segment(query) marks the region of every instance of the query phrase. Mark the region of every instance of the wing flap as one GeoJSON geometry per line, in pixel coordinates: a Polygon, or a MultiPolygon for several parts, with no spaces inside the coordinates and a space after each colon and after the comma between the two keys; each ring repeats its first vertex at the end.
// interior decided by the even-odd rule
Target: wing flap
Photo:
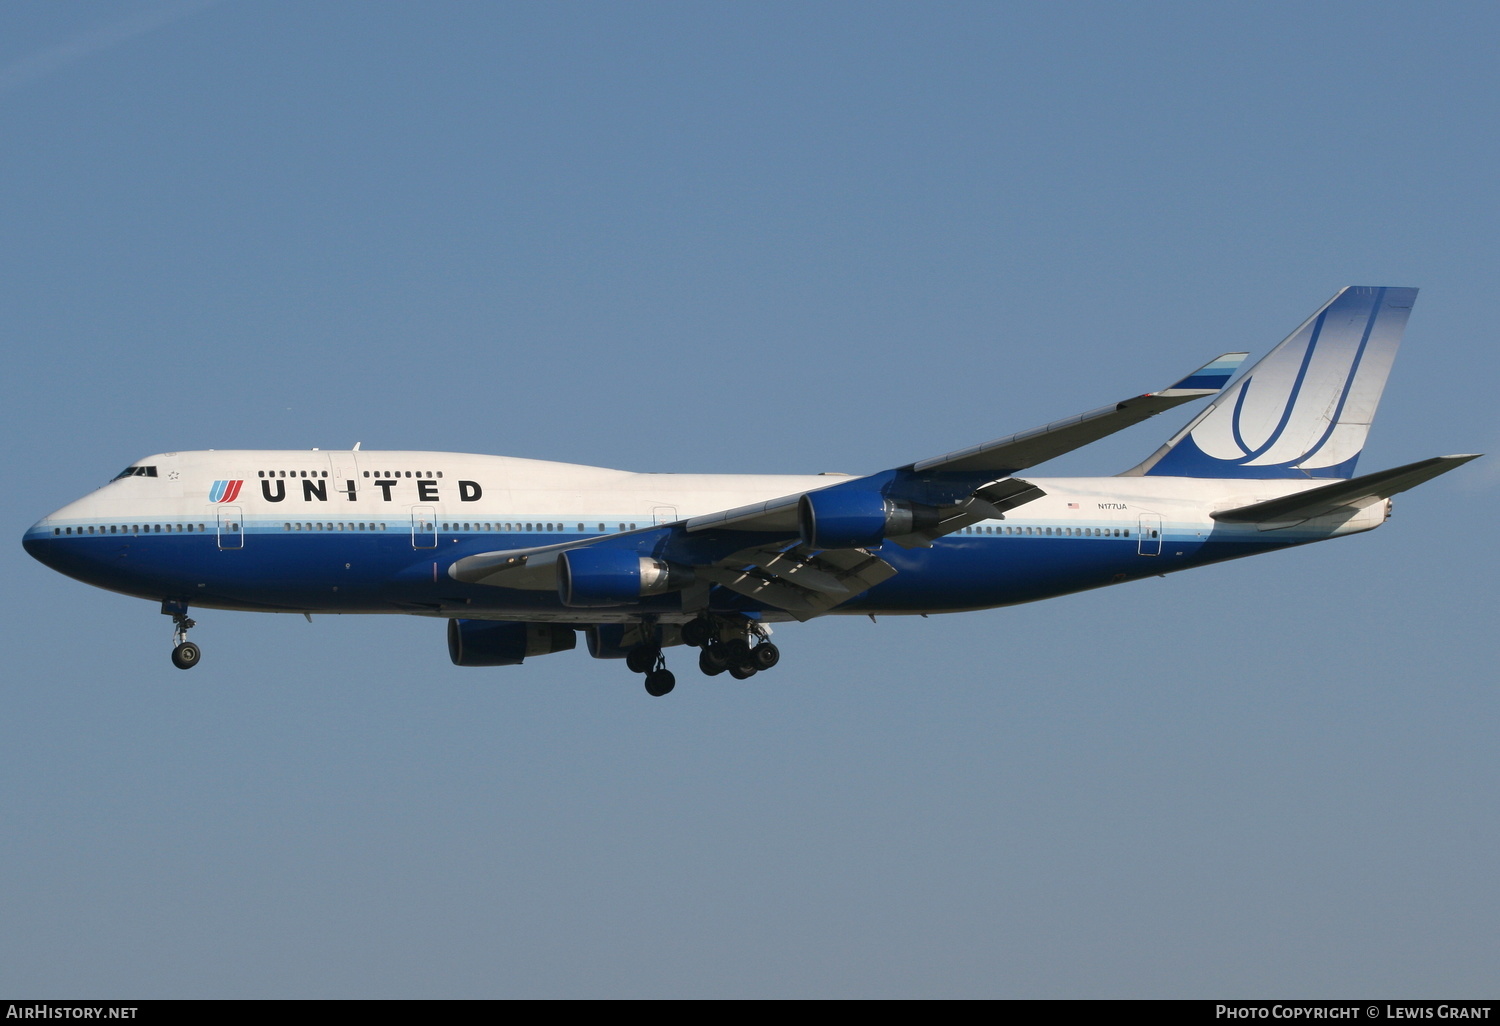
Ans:
{"type": "Polygon", "coordinates": [[[894,575],[898,572],[888,563],[862,549],[824,550],[816,553],[799,544],[791,549],[759,548],[740,553],[714,566],[696,568],[696,575],[737,593],[777,607],[804,621],[823,614],[894,575]]]}

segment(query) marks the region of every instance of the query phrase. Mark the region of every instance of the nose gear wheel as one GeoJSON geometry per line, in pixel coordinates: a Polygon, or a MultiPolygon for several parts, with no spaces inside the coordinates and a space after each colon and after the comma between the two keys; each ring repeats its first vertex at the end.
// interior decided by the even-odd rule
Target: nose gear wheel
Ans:
{"type": "Polygon", "coordinates": [[[190,669],[197,665],[201,658],[201,649],[198,645],[187,640],[187,631],[196,626],[195,621],[186,615],[185,606],[178,611],[171,612],[174,626],[173,636],[174,646],[171,655],[172,664],[180,669],[190,669]]]}

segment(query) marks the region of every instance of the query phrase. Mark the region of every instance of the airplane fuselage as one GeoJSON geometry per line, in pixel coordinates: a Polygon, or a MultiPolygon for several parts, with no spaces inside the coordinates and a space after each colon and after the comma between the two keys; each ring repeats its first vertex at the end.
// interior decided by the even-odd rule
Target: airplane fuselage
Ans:
{"type": "MultiPolygon", "coordinates": [[[[496,456],[430,452],[240,450],[164,453],[138,461],[125,475],[41,520],[24,537],[27,550],[45,564],[88,583],[137,597],[203,608],[291,612],[378,613],[590,623],[656,618],[668,623],[692,618],[681,591],[644,597],[627,607],[576,609],[563,605],[555,588],[516,589],[454,580],[448,570],[463,557],[509,549],[531,549],[606,535],[639,533],[643,556],[661,539],[649,527],[838,484],[845,476],[651,474],[496,456]]],[[[1351,513],[1277,526],[1216,523],[1210,513],[1312,488],[1322,481],[1116,477],[1027,479],[1047,494],[998,519],[985,520],[922,547],[880,546],[879,555],[899,572],[831,612],[913,614],[985,608],[1025,602],[1364,530],[1383,523],[1390,505],[1384,499],[1351,513]]],[[[788,619],[784,612],[728,590],[714,589],[711,611],[753,613],[765,620],[788,619]]]]}

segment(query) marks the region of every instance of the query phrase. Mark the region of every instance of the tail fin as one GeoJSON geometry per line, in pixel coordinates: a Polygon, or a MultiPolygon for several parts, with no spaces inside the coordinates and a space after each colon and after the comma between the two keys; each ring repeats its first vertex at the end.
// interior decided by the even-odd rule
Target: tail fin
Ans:
{"type": "Polygon", "coordinates": [[[1351,478],[1364,443],[1418,289],[1391,287],[1346,287],[1228,388],[1196,418],[1150,458],[1121,476],[1151,475],[1208,478],[1351,478]]]}

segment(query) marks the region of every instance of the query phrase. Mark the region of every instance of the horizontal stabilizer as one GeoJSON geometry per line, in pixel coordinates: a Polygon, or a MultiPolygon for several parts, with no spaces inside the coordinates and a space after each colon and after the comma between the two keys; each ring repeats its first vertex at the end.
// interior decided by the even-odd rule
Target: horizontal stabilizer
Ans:
{"type": "Polygon", "coordinates": [[[1290,495],[1210,514],[1215,520],[1232,523],[1254,523],[1300,521],[1333,513],[1346,508],[1359,508],[1419,485],[1476,458],[1480,454],[1462,454],[1437,457],[1344,481],[1339,481],[1290,495]]]}

